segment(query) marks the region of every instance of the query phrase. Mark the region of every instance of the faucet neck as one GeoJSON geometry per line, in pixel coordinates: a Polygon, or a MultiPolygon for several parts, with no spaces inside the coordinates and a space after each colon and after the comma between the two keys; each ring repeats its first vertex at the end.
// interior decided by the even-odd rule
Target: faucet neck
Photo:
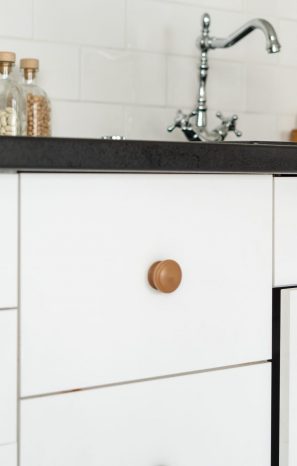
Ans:
{"type": "Polygon", "coordinates": [[[196,116],[196,126],[200,129],[205,129],[207,126],[207,102],[206,85],[208,73],[208,51],[210,47],[209,35],[210,21],[210,17],[207,13],[202,16],[202,33],[201,37],[197,41],[197,47],[200,49],[201,53],[199,68],[199,86],[197,107],[194,113],[196,116]]]}

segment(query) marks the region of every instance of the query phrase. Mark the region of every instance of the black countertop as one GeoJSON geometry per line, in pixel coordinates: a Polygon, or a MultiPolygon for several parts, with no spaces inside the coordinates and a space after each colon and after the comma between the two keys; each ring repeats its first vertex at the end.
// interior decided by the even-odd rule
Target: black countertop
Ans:
{"type": "Polygon", "coordinates": [[[297,144],[292,143],[262,142],[229,142],[220,143],[137,141],[129,140],[117,141],[92,139],[48,138],[0,137],[0,170],[25,171],[87,171],[110,172],[175,172],[198,173],[261,173],[284,174],[297,174],[297,144]]]}

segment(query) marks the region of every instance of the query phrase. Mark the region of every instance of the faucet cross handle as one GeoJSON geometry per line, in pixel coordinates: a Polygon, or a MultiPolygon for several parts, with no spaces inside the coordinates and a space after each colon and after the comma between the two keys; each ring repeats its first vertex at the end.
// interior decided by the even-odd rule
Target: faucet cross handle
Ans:
{"type": "Polygon", "coordinates": [[[218,129],[219,132],[225,136],[228,134],[226,133],[233,131],[237,137],[241,137],[242,136],[242,132],[238,130],[237,131],[237,127],[238,115],[234,114],[230,117],[224,117],[222,113],[218,111],[216,115],[222,122],[218,129]]]}
{"type": "Polygon", "coordinates": [[[168,127],[166,131],[170,132],[174,131],[175,128],[182,128],[187,125],[188,125],[188,116],[185,114],[180,110],[178,110],[174,120],[173,124],[168,127]]]}

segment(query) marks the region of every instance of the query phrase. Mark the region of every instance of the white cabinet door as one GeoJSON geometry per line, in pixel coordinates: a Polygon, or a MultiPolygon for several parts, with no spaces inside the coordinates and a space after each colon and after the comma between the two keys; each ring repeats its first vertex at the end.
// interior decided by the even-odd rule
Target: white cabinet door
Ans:
{"type": "Polygon", "coordinates": [[[11,310],[9,311],[0,311],[0,451],[1,449],[1,445],[15,442],[17,429],[16,424],[17,384],[17,324],[16,311],[11,310]]]}
{"type": "Polygon", "coordinates": [[[272,176],[218,175],[32,174],[23,174],[21,178],[21,275],[22,395],[26,396],[139,379],[266,359],[271,357],[272,219],[272,176]],[[153,262],[165,259],[174,259],[182,266],[183,278],[181,286],[172,294],[163,294],[151,288],[147,280],[147,271],[153,262]]]}
{"type": "Polygon", "coordinates": [[[17,211],[18,199],[18,179],[17,175],[7,174],[0,174],[0,260],[0,309],[17,307],[17,223],[18,215],[17,211]]]}
{"type": "Polygon", "coordinates": [[[270,429],[271,378],[270,363],[259,365],[125,385],[25,400],[21,404],[21,466],[149,466],[157,465],[174,466],[270,466],[270,429]]]}
{"type": "Polygon", "coordinates": [[[0,465],[3,466],[17,466],[17,449],[16,445],[12,444],[10,445],[0,446],[0,465]]]}
{"type": "Polygon", "coordinates": [[[275,286],[293,285],[297,284],[297,244],[296,240],[297,236],[297,177],[277,177],[274,179],[275,191],[275,220],[274,247],[275,251],[274,270],[274,282],[275,286]]]}
{"type": "Polygon", "coordinates": [[[296,442],[297,436],[297,289],[287,289],[281,291],[281,354],[280,377],[280,466],[296,466],[297,462],[297,446],[296,442]]]}

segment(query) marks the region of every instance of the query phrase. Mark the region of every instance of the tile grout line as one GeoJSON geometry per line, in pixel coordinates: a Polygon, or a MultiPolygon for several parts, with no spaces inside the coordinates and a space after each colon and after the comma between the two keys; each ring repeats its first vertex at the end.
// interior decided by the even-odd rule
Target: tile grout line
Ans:
{"type": "MultiPolygon", "coordinates": [[[[52,102],[69,104],[96,105],[116,107],[125,107],[138,108],[166,110],[175,110],[180,105],[172,103],[165,106],[161,104],[154,104],[129,102],[125,102],[121,101],[117,102],[97,100],[80,100],[74,99],[52,98],[52,102]]],[[[225,111],[231,111],[239,113],[239,115],[243,114],[250,115],[257,115],[265,117],[271,116],[271,112],[244,110],[239,110],[233,107],[225,111]]],[[[294,114],[291,112],[280,112],[275,114],[276,117],[294,117],[294,114]]],[[[209,105],[208,110],[214,112],[218,110],[213,107],[209,105]]],[[[188,104],[184,103],[183,107],[190,110],[191,106],[188,104]]]]}
{"type": "Polygon", "coordinates": [[[83,102],[82,96],[83,92],[82,93],[82,88],[83,76],[82,78],[83,68],[82,64],[83,58],[83,52],[81,47],[79,47],[78,52],[78,66],[79,70],[78,71],[78,98],[79,102],[83,102]]]}

